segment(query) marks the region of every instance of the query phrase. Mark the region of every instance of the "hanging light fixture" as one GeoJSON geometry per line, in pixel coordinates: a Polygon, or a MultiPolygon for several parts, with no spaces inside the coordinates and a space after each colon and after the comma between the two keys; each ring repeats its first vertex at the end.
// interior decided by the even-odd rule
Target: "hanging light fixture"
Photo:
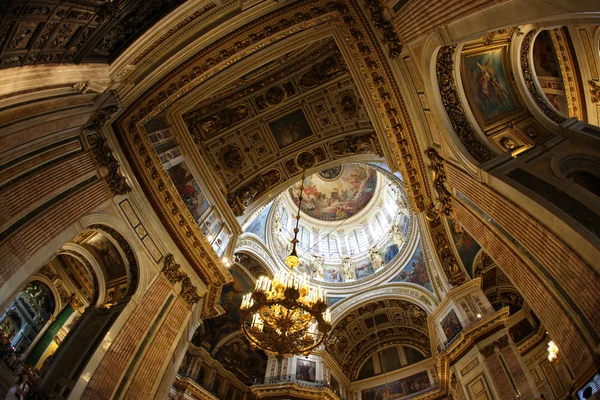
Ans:
{"type": "Polygon", "coordinates": [[[241,306],[241,330],[253,346],[280,357],[303,354],[308,355],[314,349],[323,343],[330,328],[330,314],[326,304],[326,294],[323,289],[310,286],[308,276],[299,274],[293,271],[300,263],[296,250],[305,174],[306,170],[316,165],[313,153],[303,152],[296,157],[296,163],[302,170],[302,177],[298,202],[298,210],[292,243],[293,247],[285,262],[290,272],[280,270],[273,279],[262,276],[257,280],[254,292],[244,295],[241,306]]]}

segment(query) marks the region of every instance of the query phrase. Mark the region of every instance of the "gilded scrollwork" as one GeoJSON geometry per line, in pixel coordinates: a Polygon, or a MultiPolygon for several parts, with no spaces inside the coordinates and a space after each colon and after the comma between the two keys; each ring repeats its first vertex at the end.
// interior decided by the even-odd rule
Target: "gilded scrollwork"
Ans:
{"type": "Polygon", "coordinates": [[[92,151],[94,157],[97,163],[98,163],[100,175],[105,179],[113,195],[124,195],[131,192],[131,188],[128,184],[125,177],[120,172],[120,165],[112,154],[113,152],[105,139],[101,137],[98,139],[96,147],[92,151]]]}
{"type": "MultiPolygon", "coordinates": [[[[110,119],[120,108],[116,105],[112,105],[96,112],[96,113],[89,123],[84,128],[93,131],[99,131],[110,119]]],[[[79,83],[73,86],[74,89],[80,91],[84,89],[87,91],[87,85],[82,88],[79,83]]]]}
{"type": "Polygon", "coordinates": [[[384,155],[376,135],[361,135],[355,136],[349,136],[333,141],[329,145],[329,152],[335,159],[349,155],[360,154],[375,154],[381,157],[384,155]]]}
{"type": "Polygon", "coordinates": [[[188,122],[191,127],[191,132],[196,143],[200,143],[221,131],[225,130],[238,123],[246,119],[250,113],[249,108],[245,105],[240,105],[230,108],[226,108],[210,116],[198,119],[190,119],[188,122]]]}
{"type": "Polygon", "coordinates": [[[268,189],[281,181],[281,174],[279,170],[274,169],[258,176],[251,182],[247,185],[229,194],[227,200],[229,205],[236,216],[242,216],[245,210],[259,197],[268,189]]]}
{"type": "Polygon", "coordinates": [[[382,35],[382,42],[388,46],[389,53],[389,57],[393,59],[398,57],[402,52],[402,44],[391,22],[384,17],[384,9],[379,0],[366,0],[364,4],[371,14],[371,22],[379,31],[382,35]]]}
{"type": "Polygon", "coordinates": [[[471,156],[481,164],[494,158],[494,153],[487,147],[477,135],[470,124],[462,105],[456,88],[453,74],[454,66],[454,53],[457,45],[441,47],[438,53],[436,65],[436,71],[439,88],[443,104],[446,110],[449,119],[456,134],[471,156]]]}
{"type": "Polygon", "coordinates": [[[181,282],[181,288],[180,295],[190,307],[199,301],[202,296],[198,293],[195,286],[191,282],[190,278],[184,272],[180,270],[180,265],[176,263],[172,254],[168,254],[165,258],[163,267],[161,271],[173,286],[178,282],[181,282]]]}
{"type": "Polygon", "coordinates": [[[431,163],[430,167],[433,173],[433,185],[438,195],[438,201],[441,206],[439,210],[438,210],[436,205],[432,204],[429,207],[427,213],[427,218],[431,219],[431,220],[439,218],[440,213],[450,217],[452,213],[451,193],[445,188],[446,176],[443,162],[444,160],[434,148],[428,148],[425,152],[431,163]]]}

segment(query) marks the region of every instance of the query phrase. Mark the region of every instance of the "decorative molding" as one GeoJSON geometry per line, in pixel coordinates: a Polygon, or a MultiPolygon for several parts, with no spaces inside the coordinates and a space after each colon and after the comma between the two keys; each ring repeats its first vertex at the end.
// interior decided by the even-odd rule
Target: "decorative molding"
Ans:
{"type": "Polygon", "coordinates": [[[364,4],[371,14],[371,22],[379,31],[383,35],[382,42],[388,46],[389,56],[392,59],[397,58],[402,52],[402,44],[393,26],[393,24],[384,17],[384,9],[379,0],[366,0],[364,4]]]}
{"type": "Polygon", "coordinates": [[[454,67],[454,53],[456,49],[456,45],[441,47],[438,53],[436,64],[436,70],[438,85],[443,104],[451,124],[456,134],[468,152],[477,162],[482,163],[490,160],[496,156],[493,153],[476,134],[469,122],[460,100],[456,87],[453,73],[454,67]]]}
{"type": "Polygon", "coordinates": [[[99,166],[99,170],[100,174],[107,183],[113,196],[128,194],[132,189],[128,184],[125,177],[120,172],[120,165],[116,159],[112,155],[113,152],[104,137],[98,138],[96,147],[92,149],[93,156],[99,166]]]}
{"type": "Polygon", "coordinates": [[[560,124],[566,120],[566,118],[556,112],[553,107],[549,106],[544,96],[539,93],[536,84],[536,80],[534,72],[530,64],[530,60],[529,56],[533,38],[537,31],[533,30],[525,35],[521,44],[520,57],[522,74],[527,88],[532,98],[541,111],[550,119],[555,123],[560,124]]]}
{"type": "Polygon", "coordinates": [[[200,300],[202,296],[197,291],[195,286],[191,282],[187,274],[180,270],[180,265],[176,263],[172,254],[170,254],[165,257],[163,267],[161,271],[173,286],[178,282],[181,282],[181,290],[180,295],[185,301],[191,307],[200,300]]]}
{"type": "MultiPolygon", "coordinates": [[[[91,120],[84,128],[88,130],[98,132],[110,119],[120,108],[116,105],[111,105],[111,106],[98,110],[91,120]]],[[[82,83],[78,83],[73,86],[73,88],[77,87],[82,83]]],[[[87,92],[87,86],[84,86],[83,90],[85,89],[87,92]]],[[[90,82],[85,82],[84,84],[88,84],[90,82]]]]}
{"type": "Polygon", "coordinates": [[[441,212],[446,216],[451,216],[452,212],[451,193],[445,188],[446,176],[445,169],[443,164],[444,160],[435,149],[429,148],[424,152],[430,160],[430,167],[433,172],[433,185],[438,195],[438,200],[441,205],[440,210],[436,210],[437,205],[432,203],[429,207],[426,215],[428,219],[433,220],[439,218],[441,212]]]}

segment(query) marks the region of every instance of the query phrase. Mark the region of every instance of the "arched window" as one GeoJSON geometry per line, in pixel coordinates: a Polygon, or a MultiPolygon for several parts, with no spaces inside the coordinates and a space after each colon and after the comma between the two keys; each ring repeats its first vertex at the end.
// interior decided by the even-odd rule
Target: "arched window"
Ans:
{"type": "Polygon", "coordinates": [[[373,217],[370,222],[371,231],[372,231],[374,240],[378,240],[381,236],[387,229],[387,219],[384,213],[378,211],[373,217]]]}
{"type": "Polygon", "coordinates": [[[307,250],[310,249],[311,245],[310,236],[310,231],[309,229],[305,227],[300,225],[299,227],[299,231],[298,235],[299,245],[303,248],[307,250]]]}
{"type": "Polygon", "coordinates": [[[319,246],[320,251],[325,255],[331,257],[336,256],[338,252],[338,246],[336,237],[330,234],[324,237],[320,237],[319,246]]]}
{"type": "Polygon", "coordinates": [[[358,229],[351,232],[348,236],[348,243],[351,256],[359,253],[366,251],[368,243],[367,237],[362,229],[358,229]]]}

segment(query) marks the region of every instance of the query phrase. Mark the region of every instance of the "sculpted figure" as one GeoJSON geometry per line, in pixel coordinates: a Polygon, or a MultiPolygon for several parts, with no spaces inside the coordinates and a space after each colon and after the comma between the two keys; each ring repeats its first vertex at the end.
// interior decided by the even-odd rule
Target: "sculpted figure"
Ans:
{"type": "Polygon", "coordinates": [[[375,246],[369,249],[369,255],[373,266],[375,271],[382,267],[384,265],[384,261],[382,256],[377,248],[375,246]]]}
{"type": "Polygon", "coordinates": [[[314,255],[314,259],[312,265],[311,264],[311,269],[313,273],[313,277],[319,279],[323,279],[324,277],[324,268],[323,264],[324,262],[324,258],[320,256],[314,255]]]}
{"type": "Polygon", "coordinates": [[[391,228],[392,238],[395,244],[399,247],[401,246],[405,239],[401,231],[400,226],[396,223],[394,223],[391,228]]]}
{"type": "Polygon", "coordinates": [[[342,258],[342,271],[344,274],[345,281],[348,281],[354,279],[354,272],[352,267],[351,258],[347,256],[342,258]]]}

